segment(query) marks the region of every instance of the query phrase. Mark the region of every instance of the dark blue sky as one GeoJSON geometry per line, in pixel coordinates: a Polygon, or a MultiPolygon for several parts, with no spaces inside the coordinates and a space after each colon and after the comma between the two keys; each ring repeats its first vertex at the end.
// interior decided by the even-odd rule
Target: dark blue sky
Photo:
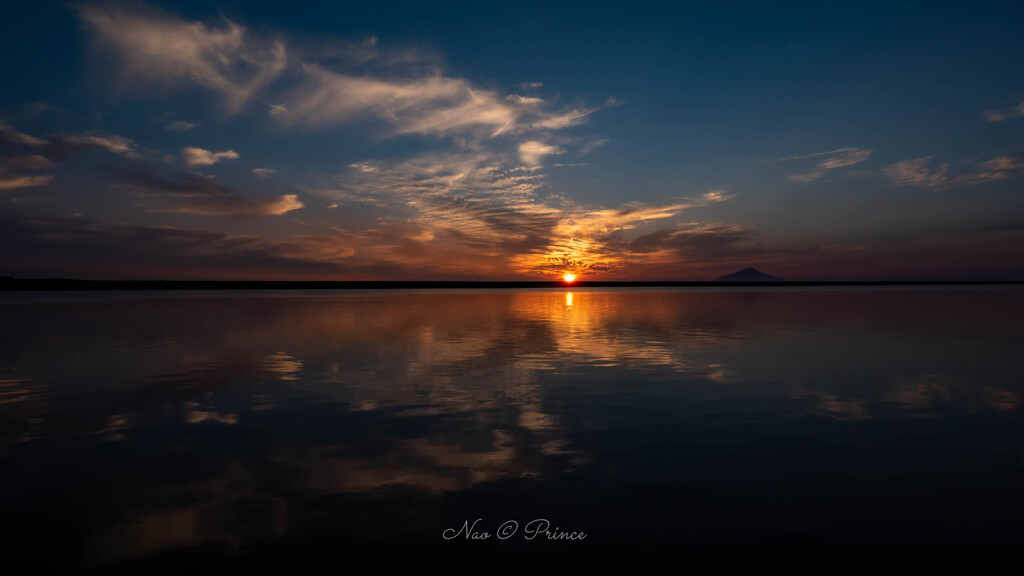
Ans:
{"type": "Polygon", "coordinates": [[[1024,277],[1024,37],[1024,6],[1010,3],[700,3],[660,4],[420,2],[398,3],[85,3],[12,5],[0,25],[4,87],[0,95],[0,272],[7,275],[164,278],[543,278],[571,271],[589,278],[709,279],[748,265],[791,279],[987,279],[1024,277]]]}

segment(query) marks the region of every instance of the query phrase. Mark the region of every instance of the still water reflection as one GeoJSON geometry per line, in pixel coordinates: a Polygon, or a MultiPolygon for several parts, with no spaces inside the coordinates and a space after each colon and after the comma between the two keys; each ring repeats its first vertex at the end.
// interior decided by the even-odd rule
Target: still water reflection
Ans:
{"type": "MultiPolygon", "coordinates": [[[[358,552],[376,546],[413,547],[449,555],[460,543],[442,541],[442,530],[481,516],[492,531],[502,520],[544,518],[588,533],[588,555],[623,549],[685,549],[689,562],[722,561],[723,550],[753,550],[762,561],[801,558],[816,562],[832,552],[930,554],[932,558],[986,559],[1023,535],[1024,388],[1019,369],[1024,340],[1024,291],[1018,288],[870,290],[700,290],[367,292],[9,293],[0,298],[5,329],[0,336],[0,458],[5,540],[12,550],[67,569],[130,570],[211,562],[224,569],[358,552]]],[[[572,555],[564,541],[545,553],[572,555]]]]}

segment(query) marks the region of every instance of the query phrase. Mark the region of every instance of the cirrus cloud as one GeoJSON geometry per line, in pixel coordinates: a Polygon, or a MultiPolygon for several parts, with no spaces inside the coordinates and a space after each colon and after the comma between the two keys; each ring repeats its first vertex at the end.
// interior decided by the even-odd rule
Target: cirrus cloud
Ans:
{"type": "Polygon", "coordinates": [[[149,85],[155,84],[168,88],[176,88],[183,80],[223,94],[228,112],[237,113],[254,94],[278,77],[287,68],[286,44],[276,39],[262,39],[248,32],[246,28],[226,19],[214,25],[182,19],[147,5],[105,2],[79,5],[76,12],[92,33],[97,46],[114,54],[121,64],[120,73],[127,79],[145,79],[149,85]]]}
{"type": "MultiPolygon", "coordinates": [[[[595,109],[580,105],[557,107],[541,97],[502,93],[451,75],[434,66],[422,65],[426,59],[407,50],[390,53],[379,48],[377,39],[298,52],[290,57],[283,38],[262,36],[227,18],[209,23],[185,19],[146,5],[105,2],[77,6],[78,15],[91,32],[95,45],[117,58],[120,74],[127,79],[146,79],[145,88],[175,90],[183,83],[190,83],[222,95],[228,113],[238,113],[251,99],[266,101],[269,114],[284,124],[320,128],[356,122],[375,121],[384,123],[394,135],[410,134],[433,135],[470,134],[483,138],[530,132],[558,131],[585,123],[595,109]]],[[[196,124],[179,120],[166,128],[173,131],[186,131],[196,124]]]]}
{"type": "Polygon", "coordinates": [[[915,187],[923,189],[941,189],[982,184],[1010,179],[1024,172],[1024,158],[1002,155],[977,164],[971,172],[954,176],[949,176],[949,163],[941,163],[933,167],[931,156],[910,159],[888,165],[883,171],[895,187],[915,187]]]}
{"type": "Polygon", "coordinates": [[[866,161],[870,158],[872,151],[868,149],[863,149],[851,147],[847,147],[824,152],[779,158],[773,162],[780,162],[797,161],[809,159],[818,159],[816,166],[812,169],[804,172],[788,175],[791,181],[802,183],[819,180],[830,172],[839,168],[850,166],[866,161]]]}
{"type": "Polygon", "coordinates": [[[520,144],[518,149],[519,155],[523,162],[530,166],[535,166],[539,165],[541,160],[546,156],[564,153],[564,149],[537,141],[527,141],[520,144]]]}
{"type": "Polygon", "coordinates": [[[1000,122],[1012,119],[1020,118],[1024,117],[1024,100],[1019,103],[1010,107],[1002,109],[993,109],[985,111],[983,114],[989,122],[1000,122]]]}

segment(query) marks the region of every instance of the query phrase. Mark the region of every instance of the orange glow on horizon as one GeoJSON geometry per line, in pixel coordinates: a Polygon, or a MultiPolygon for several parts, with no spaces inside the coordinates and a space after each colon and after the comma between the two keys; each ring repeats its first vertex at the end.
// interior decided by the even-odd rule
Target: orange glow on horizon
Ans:
{"type": "Polygon", "coordinates": [[[562,276],[563,280],[567,283],[572,283],[576,280],[577,276],[574,274],[569,274],[567,273],[562,276]]]}

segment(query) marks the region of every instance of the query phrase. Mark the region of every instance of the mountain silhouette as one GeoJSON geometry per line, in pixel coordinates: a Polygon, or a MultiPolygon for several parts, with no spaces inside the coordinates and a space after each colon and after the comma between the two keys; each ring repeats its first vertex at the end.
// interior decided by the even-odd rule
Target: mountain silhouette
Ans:
{"type": "Polygon", "coordinates": [[[760,282],[783,281],[783,279],[763,273],[751,267],[745,269],[722,277],[716,281],[731,282],[760,282]]]}

